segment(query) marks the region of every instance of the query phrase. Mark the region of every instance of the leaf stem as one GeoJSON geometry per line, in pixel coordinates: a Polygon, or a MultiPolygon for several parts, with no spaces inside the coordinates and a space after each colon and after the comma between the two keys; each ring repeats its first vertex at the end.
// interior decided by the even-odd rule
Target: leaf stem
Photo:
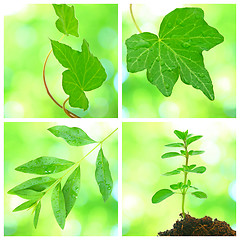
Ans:
{"type": "Polygon", "coordinates": [[[118,128],[117,128],[108,135],[93,148],[84,156],[78,161],[67,170],[63,176],[58,179],[45,191],[43,196],[37,201],[36,206],[37,204],[42,198],[46,193],[47,193],[56,185],[72,170],[76,168],[81,162],[83,160],[89,155],[100,145],[102,145],[103,142],[109,138],[112,134],[118,130],[118,128]]]}
{"type": "Polygon", "coordinates": [[[69,100],[69,96],[63,103],[63,106],[62,107],[64,111],[69,117],[74,118],[80,118],[80,117],[69,111],[65,108],[65,105],[68,100],[69,100]]]}
{"type": "MultiPolygon", "coordinates": [[[[182,194],[182,214],[184,219],[185,217],[186,216],[184,206],[185,208],[185,196],[187,191],[187,187],[186,189],[183,189],[182,194]]],[[[187,147],[186,140],[184,140],[184,147],[186,155],[185,156],[186,160],[185,165],[188,166],[189,155],[188,152],[187,147]]],[[[187,178],[188,172],[185,171],[184,174],[184,184],[185,186],[187,182],[187,178]]]]}
{"type": "MultiPolygon", "coordinates": [[[[57,101],[52,95],[50,92],[48,87],[46,81],[45,73],[46,65],[51,54],[53,50],[51,49],[48,54],[44,62],[43,71],[43,79],[44,85],[48,95],[53,101],[57,106],[63,109],[63,106],[57,102],[57,101]]],[[[65,108],[64,112],[70,117],[74,116],[79,118],[79,117],[70,111],[65,108]],[[70,116],[71,115],[73,116],[70,116]]],[[[62,40],[65,35],[64,35],[58,40],[60,41],[62,40]]]]}
{"type": "Polygon", "coordinates": [[[136,28],[137,28],[138,32],[141,33],[142,33],[142,32],[135,19],[133,13],[132,8],[132,4],[130,4],[130,12],[131,16],[136,28]]]}

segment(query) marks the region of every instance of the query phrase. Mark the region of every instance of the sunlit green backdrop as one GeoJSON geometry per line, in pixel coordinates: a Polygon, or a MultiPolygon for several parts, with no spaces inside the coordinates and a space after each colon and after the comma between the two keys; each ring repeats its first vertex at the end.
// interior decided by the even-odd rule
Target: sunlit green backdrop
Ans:
{"type": "MultiPolygon", "coordinates": [[[[4,106],[5,117],[59,117],[57,118],[67,117],[64,113],[48,96],[44,87],[42,77],[42,70],[44,61],[48,53],[51,48],[49,39],[59,40],[62,35],[55,27],[55,21],[58,19],[52,6],[48,4],[42,4],[40,5],[27,5],[22,7],[22,9],[14,9],[20,5],[12,6],[12,11],[16,10],[15,14],[5,16],[4,29],[4,70],[5,108],[4,106]]],[[[80,50],[83,38],[88,41],[90,49],[93,55],[97,56],[105,68],[108,76],[107,79],[100,88],[94,90],[86,93],[90,103],[89,109],[85,111],[78,109],[71,109],[78,115],[84,117],[117,117],[117,66],[118,62],[117,58],[118,40],[118,10],[116,4],[92,4],[86,5],[78,4],[74,4],[77,19],[79,20],[79,38],[71,36],[63,38],[62,42],[68,44],[75,49],[80,50]]],[[[62,74],[64,69],[55,58],[52,54],[47,64],[46,71],[46,78],[50,91],[61,105],[67,97],[62,88],[61,82],[62,74]]]]}
{"type": "MultiPolygon", "coordinates": [[[[97,144],[93,144],[80,147],[69,146],[63,139],[57,138],[46,129],[57,124],[53,123],[5,123],[5,145],[4,149],[5,153],[4,170],[4,205],[4,232],[5,236],[99,236],[117,235],[118,213],[117,192],[118,181],[117,174],[118,170],[117,155],[117,133],[115,133],[103,143],[104,156],[108,159],[112,176],[114,182],[112,196],[104,203],[97,184],[95,180],[95,165],[98,149],[91,153],[81,164],[81,183],[79,196],[72,210],[67,218],[64,230],[61,230],[54,217],[51,207],[51,193],[47,194],[42,201],[42,206],[37,229],[35,230],[33,224],[33,216],[30,211],[12,212],[13,208],[25,201],[18,196],[6,194],[8,190],[26,180],[38,176],[19,172],[14,170],[17,166],[42,156],[53,156],[77,162],[97,144]]],[[[90,137],[97,141],[100,141],[116,128],[115,124],[99,123],[66,124],[71,127],[75,126],[82,128],[90,137]]],[[[55,177],[62,176],[62,173],[57,173],[55,177]]],[[[64,183],[66,179],[62,179],[64,183]]]]}
{"type": "Polygon", "coordinates": [[[126,5],[123,14],[123,102],[123,117],[206,117],[227,118],[236,116],[236,4],[225,4],[183,5],[181,4],[175,5],[170,1],[164,3],[160,2],[149,5],[133,5],[133,10],[136,20],[142,31],[158,34],[161,21],[166,14],[178,7],[192,6],[193,7],[201,7],[205,13],[205,19],[209,25],[218,29],[225,39],[223,43],[215,47],[208,52],[204,51],[203,53],[205,65],[209,72],[213,83],[215,94],[215,100],[211,101],[199,90],[197,90],[191,86],[184,84],[179,78],[175,85],[171,97],[164,97],[158,89],[153,85],[149,83],[146,77],[146,70],[138,73],[128,73],[126,67],[126,47],[124,43],[127,38],[134,34],[138,33],[130,16],[129,5],[126,5]]]}
{"type": "Polygon", "coordinates": [[[236,222],[236,194],[235,190],[236,184],[236,151],[235,122],[218,121],[210,122],[207,120],[196,121],[178,120],[178,122],[168,123],[123,123],[123,190],[123,235],[136,236],[156,236],[159,231],[164,231],[171,228],[179,217],[181,210],[181,195],[174,195],[160,203],[156,204],[151,204],[151,199],[154,193],[161,189],[168,188],[170,184],[176,183],[183,180],[183,175],[168,176],[162,176],[161,174],[175,169],[184,164],[182,157],[177,157],[165,159],[161,159],[161,155],[166,152],[177,149],[164,147],[165,144],[176,142],[180,142],[173,132],[176,129],[182,131],[188,131],[196,135],[203,135],[202,139],[195,142],[190,145],[190,149],[197,150],[204,150],[205,154],[190,157],[190,164],[196,164],[200,166],[206,166],[207,170],[204,174],[189,174],[192,185],[197,187],[209,196],[206,200],[196,198],[193,196],[187,195],[186,199],[185,210],[195,217],[200,218],[207,216],[229,223],[234,229],[236,222]]]}

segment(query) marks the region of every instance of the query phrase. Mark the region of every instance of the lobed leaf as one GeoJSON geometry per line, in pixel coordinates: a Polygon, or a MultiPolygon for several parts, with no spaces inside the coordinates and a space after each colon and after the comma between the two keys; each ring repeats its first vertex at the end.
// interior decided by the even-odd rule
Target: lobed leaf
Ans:
{"type": "Polygon", "coordinates": [[[148,32],[144,32],[139,34],[135,34],[126,40],[127,52],[127,67],[128,71],[133,73],[147,69],[147,78],[149,82],[157,87],[164,96],[170,96],[174,86],[180,76],[182,82],[188,85],[192,85],[196,89],[200,89],[210,100],[214,100],[214,94],[212,82],[208,72],[204,65],[202,51],[207,51],[224,41],[223,36],[214,28],[205,23],[203,10],[199,8],[178,8],[165,16],[161,24],[158,36],[148,32]]]}
{"type": "Polygon", "coordinates": [[[186,144],[189,145],[193,142],[198,140],[204,136],[198,135],[196,136],[190,137],[186,140],[186,144]]]}
{"type": "Polygon", "coordinates": [[[54,214],[55,217],[57,222],[62,229],[64,229],[65,224],[66,214],[65,204],[64,197],[63,193],[61,189],[61,183],[59,182],[54,189],[52,193],[51,201],[52,207],[54,214]]]}
{"type": "Polygon", "coordinates": [[[30,179],[20,184],[8,191],[8,194],[16,194],[17,191],[29,189],[29,190],[33,190],[39,192],[40,192],[44,190],[53,184],[56,180],[56,179],[46,176],[42,177],[39,177],[30,179]]]}
{"type": "Polygon", "coordinates": [[[113,181],[111,175],[110,169],[109,168],[109,164],[103,153],[102,147],[99,151],[97,158],[96,163],[95,177],[99,187],[99,189],[102,195],[104,202],[108,199],[111,194],[113,186],[113,181]]]}
{"type": "Polygon", "coordinates": [[[41,201],[39,201],[36,207],[34,217],[34,221],[33,219],[35,230],[37,227],[38,221],[40,213],[41,207],[41,201]]]}
{"type": "Polygon", "coordinates": [[[35,200],[30,200],[28,201],[23,203],[14,209],[13,212],[21,211],[24,210],[28,209],[32,206],[38,201],[35,200]]]}
{"type": "Polygon", "coordinates": [[[184,144],[182,143],[173,143],[165,145],[167,147],[184,147],[184,144]]]}
{"type": "Polygon", "coordinates": [[[169,152],[164,154],[160,157],[163,159],[172,157],[181,156],[181,154],[177,152],[169,152]]]}
{"type": "Polygon", "coordinates": [[[152,203],[158,203],[164,200],[174,194],[174,192],[168,189],[162,189],[160,190],[153,195],[152,199],[152,203]]]}
{"type": "Polygon", "coordinates": [[[189,153],[189,155],[199,155],[205,152],[203,151],[196,151],[190,150],[189,153]]]}
{"type": "Polygon", "coordinates": [[[194,191],[196,192],[192,192],[191,194],[198,198],[207,198],[207,196],[204,192],[200,191],[194,191]]]}
{"type": "Polygon", "coordinates": [[[85,91],[90,91],[99,87],[103,84],[107,77],[105,70],[100,62],[97,57],[94,57],[89,50],[89,46],[86,40],[84,38],[82,46],[82,52],[77,51],[68,46],[57,41],[51,40],[52,49],[54,54],[56,58],[62,66],[68,69],[62,73],[63,77],[62,82],[65,93],[69,95],[69,104],[73,107],[77,107],[86,110],[89,104],[88,100],[85,94],[85,91]]]}
{"type": "Polygon", "coordinates": [[[55,126],[48,129],[51,133],[57,137],[60,137],[64,139],[69,145],[74,146],[80,146],[96,143],[96,141],[95,141],[88,136],[81,128],[75,127],[59,126],[55,126]]]}
{"type": "Polygon", "coordinates": [[[40,157],[38,158],[30,161],[16,168],[15,170],[26,173],[29,173],[43,175],[57,173],[65,170],[72,166],[75,163],[73,162],[62,159],[53,157],[40,157]]]}
{"type": "Polygon", "coordinates": [[[74,36],[79,37],[78,30],[78,21],[75,17],[74,9],[74,5],[70,7],[65,4],[53,4],[54,9],[56,13],[56,14],[59,18],[56,22],[56,26],[59,31],[64,34],[69,35],[69,34],[74,36]]]}
{"type": "Polygon", "coordinates": [[[68,178],[64,186],[62,191],[64,196],[66,213],[66,215],[67,217],[73,207],[78,196],[80,188],[80,166],[78,166],[68,178]]]}

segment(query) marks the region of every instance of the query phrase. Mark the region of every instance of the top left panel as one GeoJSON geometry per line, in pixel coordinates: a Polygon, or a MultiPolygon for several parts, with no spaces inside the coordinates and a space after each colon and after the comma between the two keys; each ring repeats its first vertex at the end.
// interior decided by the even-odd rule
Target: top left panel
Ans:
{"type": "Polygon", "coordinates": [[[71,5],[61,4],[33,4],[24,5],[20,8],[5,14],[4,23],[4,117],[6,118],[118,118],[118,68],[118,4],[75,4],[71,5]]]}

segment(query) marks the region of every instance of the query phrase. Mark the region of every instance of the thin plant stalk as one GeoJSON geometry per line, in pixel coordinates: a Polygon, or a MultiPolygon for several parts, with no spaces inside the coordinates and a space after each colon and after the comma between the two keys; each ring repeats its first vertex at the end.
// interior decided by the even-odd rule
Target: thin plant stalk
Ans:
{"type": "Polygon", "coordinates": [[[141,30],[137,23],[133,14],[132,8],[132,4],[130,4],[130,13],[135,26],[140,34],[141,33],[143,32],[141,30]]]}

